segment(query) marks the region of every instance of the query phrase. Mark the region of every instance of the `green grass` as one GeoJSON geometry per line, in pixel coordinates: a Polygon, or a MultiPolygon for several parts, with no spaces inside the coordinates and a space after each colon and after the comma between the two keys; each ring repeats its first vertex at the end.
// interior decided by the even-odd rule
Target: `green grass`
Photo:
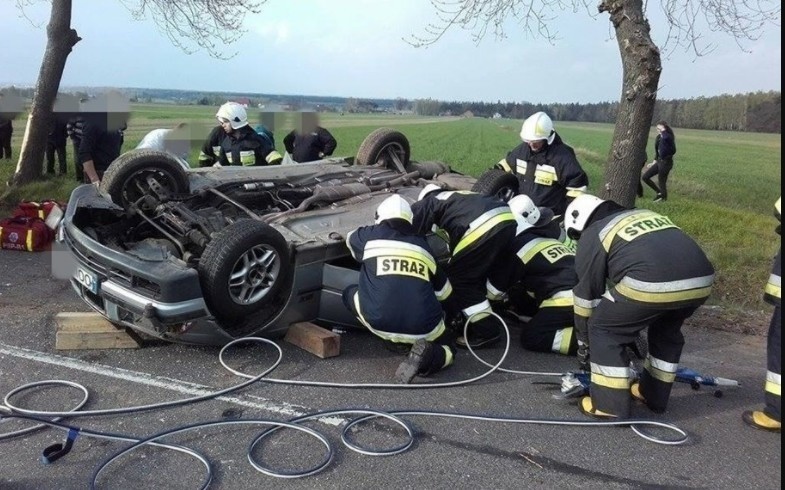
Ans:
{"type": "MultiPolygon", "coordinates": [[[[647,188],[645,198],[638,200],[638,206],[658,210],[668,215],[703,246],[717,270],[717,286],[710,302],[734,309],[769,310],[760,297],[780,240],[774,232],[773,204],[780,194],[780,161],[781,135],[676,129],[678,151],[669,183],[670,200],[665,203],[652,204],[653,193],[647,188]]],[[[390,127],[403,132],[410,140],[413,158],[417,160],[439,160],[449,163],[455,170],[477,176],[505,156],[519,141],[520,121],[406,116],[323,114],[322,125],[330,129],[338,141],[337,156],[353,156],[365,137],[377,127],[390,127]]],[[[590,191],[600,186],[614,128],[608,124],[559,122],[556,127],[563,139],[574,148],[590,179],[590,191]]],[[[181,121],[190,121],[202,126],[204,132],[215,123],[214,108],[199,106],[177,106],[141,104],[134,106],[123,150],[132,149],[148,130],[161,127],[170,127],[181,121]]],[[[72,176],[52,178],[12,191],[8,201],[14,203],[21,199],[53,198],[66,201],[76,183],[72,176]]],[[[294,118],[281,116],[276,122],[275,135],[279,148],[283,137],[294,125],[294,118]]],[[[7,180],[14,172],[15,162],[1,161],[0,178],[7,180]]],[[[16,156],[23,133],[22,119],[17,119],[13,143],[16,156]]],[[[203,136],[195,134],[191,161],[195,162],[203,136]]],[[[646,153],[653,158],[654,130],[646,153]]],[[[73,173],[71,149],[69,144],[69,171],[73,173]]]]}

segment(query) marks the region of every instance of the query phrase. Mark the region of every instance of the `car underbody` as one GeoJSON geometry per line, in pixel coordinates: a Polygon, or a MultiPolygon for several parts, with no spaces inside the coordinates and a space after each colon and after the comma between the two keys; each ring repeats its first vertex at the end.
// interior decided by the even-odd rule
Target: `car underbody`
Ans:
{"type": "MultiPolygon", "coordinates": [[[[58,239],[74,256],[72,286],[85,302],[112,322],[163,340],[202,344],[222,344],[244,335],[282,336],[292,323],[304,321],[361,328],[354,316],[342,305],[342,289],[357,282],[359,266],[350,256],[344,241],[348,233],[360,226],[372,224],[377,205],[394,191],[413,203],[425,184],[436,181],[449,190],[470,189],[475,179],[453,172],[442,162],[414,162],[398,157],[400,148],[394,146],[374,156],[374,164],[360,165],[351,158],[333,158],[305,164],[270,167],[231,167],[185,170],[169,155],[147,150],[123,154],[109,168],[99,189],[85,184],[72,192],[58,239]],[[382,156],[393,154],[386,162],[382,156]]],[[[429,237],[438,256],[447,257],[446,245],[438,236],[429,237]]]]}

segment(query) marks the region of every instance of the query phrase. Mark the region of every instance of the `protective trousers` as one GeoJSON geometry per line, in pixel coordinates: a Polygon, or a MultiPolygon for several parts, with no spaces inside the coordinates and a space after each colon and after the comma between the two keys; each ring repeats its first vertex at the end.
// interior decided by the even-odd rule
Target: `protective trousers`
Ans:
{"type": "Polygon", "coordinates": [[[574,355],[577,351],[577,338],[574,332],[574,310],[572,306],[541,307],[524,326],[521,332],[521,344],[527,350],[539,352],[553,352],[568,355],[574,355]]]}
{"type": "Polygon", "coordinates": [[[633,343],[641,330],[648,327],[649,352],[640,379],[640,390],[648,406],[654,411],[660,412],[666,409],[684,343],[681,326],[705,300],[683,308],[666,310],[625,302],[611,301],[604,296],[588,321],[588,329],[591,369],[591,398],[595,409],[623,418],[629,418],[631,409],[631,397],[629,389],[632,375],[629,359],[624,345],[633,343]]]}
{"type": "Polygon", "coordinates": [[[345,288],[342,294],[343,303],[372,333],[386,341],[396,344],[411,345],[421,338],[430,341],[441,347],[433,350],[433,356],[428,360],[428,364],[420,374],[429,374],[440,370],[452,364],[456,353],[455,342],[455,334],[447,329],[443,321],[433,328],[424,325],[421,334],[403,334],[396,332],[381,330],[363,321],[357,285],[353,285],[345,288]]]}
{"type": "Polygon", "coordinates": [[[781,307],[777,306],[775,309],[772,317],[768,334],[767,345],[767,375],[765,387],[765,413],[774,419],[781,422],[781,307]]]}
{"type": "Polygon", "coordinates": [[[515,236],[515,226],[511,224],[502,228],[486,239],[461,251],[459,255],[452,257],[446,266],[445,271],[453,288],[453,292],[445,303],[448,318],[453,318],[462,312],[465,319],[471,318],[471,331],[482,337],[494,336],[500,327],[494,317],[487,317],[492,308],[486,297],[486,283],[489,272],[494,264],[494,258],[499,257],[515,236]]]}

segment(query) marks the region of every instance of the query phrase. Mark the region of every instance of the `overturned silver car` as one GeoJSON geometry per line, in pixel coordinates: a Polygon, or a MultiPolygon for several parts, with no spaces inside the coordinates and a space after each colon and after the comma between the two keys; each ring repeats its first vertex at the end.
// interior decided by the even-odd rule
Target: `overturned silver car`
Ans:
{"type": "MultiPolygon", "coordinates": [[[[359,226],[373,223],[376,206],[391,193],[398,193],[414,203],[422,186],[434,181],[451,190],[472,189],[476,180],[451,170],[444,162],[413,162],[407,137],[393,129],[381,128],[367,136],[355,157],[326,159],[310,163],[269,167],[230,167],[187,170],[175,156],[151,150],[134,150],[122,155],[110,165],[99,188],[83,184],[72,192],[57,240],[74,255],[76,266],[70,283],[83,300],[112,322],[161,339],[179,342],[220,345],[236,338],[250,335],[281,336],[291,323],[302,321],[361,327],[341,302],[342,288],[357,282],[358,268],[343,242],[348,233],[359,226]]],[[[446,244],[433,235],[434,252],[447,256],[446,244]]]]}

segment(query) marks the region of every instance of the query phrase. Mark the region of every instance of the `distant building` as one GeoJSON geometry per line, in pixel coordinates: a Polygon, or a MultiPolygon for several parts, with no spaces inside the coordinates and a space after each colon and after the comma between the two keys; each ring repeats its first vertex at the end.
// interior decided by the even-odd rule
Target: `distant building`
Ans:
{"type": "Polygon", "coordinates": [[[239,104],[243,105],[243,107],[248,108],[251,103],[250,99],[246,97],[239,97],[241,98],[236,98],[231,102],[235,102],[239,104]]]}
{"type": "Polygon", "coordinates": [[[502,117],[502,115],[498,112],[497,112],[493,114],[492,118],[495,119],[501,119],[502,117]]]}
{"type": "Polygon", "coordinates": [[[473,112],[469,110],[466,110],[461,116],[464,118],[473,118],[474,116],[473,112]]]}

